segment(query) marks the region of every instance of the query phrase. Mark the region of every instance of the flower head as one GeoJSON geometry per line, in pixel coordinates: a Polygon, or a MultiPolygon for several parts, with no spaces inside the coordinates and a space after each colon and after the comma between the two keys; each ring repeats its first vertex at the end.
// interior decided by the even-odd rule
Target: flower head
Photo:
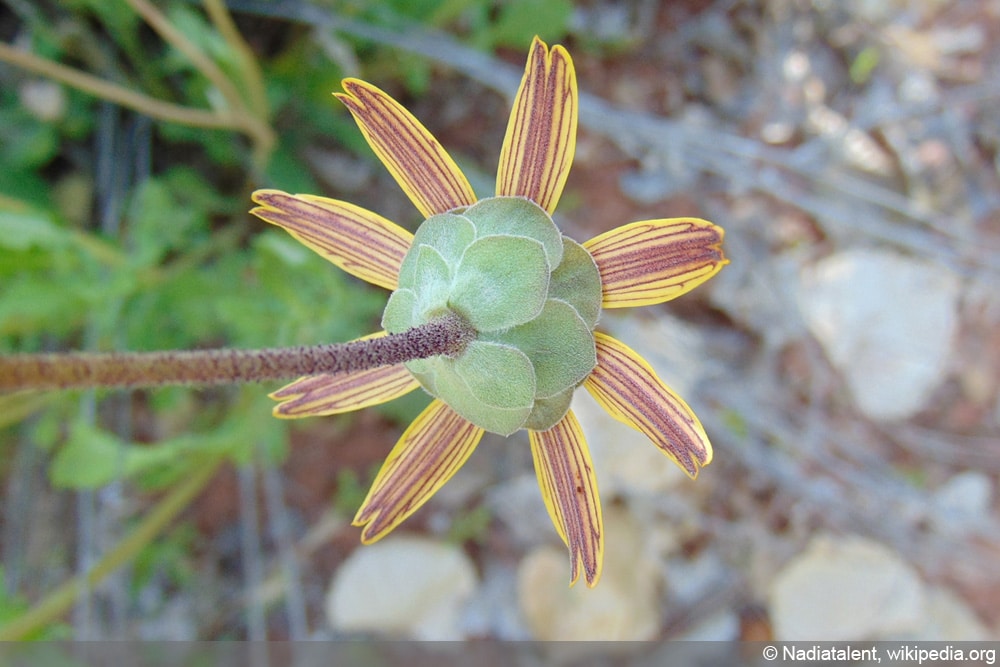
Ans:
{"type": "Polygon", "coordinates": [[[638,354],[616,339],[595,330],[602,309],[656,304],[683,294],[716,274],[726,262],[721,249],[723,230],[707,221],[691,218],[647,220],[626,225],[579,244],[561,234],[551,218],[566,181],[575,149],[578,98],[573,60],[562,46],[549,47],[534,39],[501,150],[495,196],[478,202],[465,176],[441,146],[410,113],[380,89],[358,79],[346,79],[337,97],[349,108],[368,143],[425,218],[415,235],[370,211],[333,199],[268,190],[254,192],[254,215],[279,226],[347,272],[392,291],[377,336],[403,331],[448,313],[458,314],[476,330],[475,338],[458,357],[439,356],[349,374],[306,376],[274,392],[277,417],[290,418],[334,414],[376,405],[422,387],[436,398],[409,427],[390,453],[354,520],[366,544],[382,538],[427,501],[466,461],[486,430],[506,435],[526,427],[544,503],[559,534],[570,550],[572,584],[582,571],[588,586],[596,585],[601,573],[604,535],[596,478],[584,436],[569,406],[573,391],[582,384],[613,417],[642,432],[693,479],[712,458],[712,448],[698,418],[638,354]]]}

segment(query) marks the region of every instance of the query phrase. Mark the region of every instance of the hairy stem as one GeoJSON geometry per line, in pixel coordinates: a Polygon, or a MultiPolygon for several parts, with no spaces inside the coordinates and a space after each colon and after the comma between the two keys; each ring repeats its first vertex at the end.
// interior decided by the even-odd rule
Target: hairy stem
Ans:
{"type": "Polygon", "coordinates": [[[64,353],[0,356],[0,391],[36,389],[69,389],[99,387],[146,387],[177,384],[205,385],[293,379],[301,376],[359,371],[439,355],[453,356],[461,353],[475,335],[475,330],[457,314],[448,315],[404,332],[338,344],[252,350],[235,350],[231,349],[137,353],[64,353]]]}

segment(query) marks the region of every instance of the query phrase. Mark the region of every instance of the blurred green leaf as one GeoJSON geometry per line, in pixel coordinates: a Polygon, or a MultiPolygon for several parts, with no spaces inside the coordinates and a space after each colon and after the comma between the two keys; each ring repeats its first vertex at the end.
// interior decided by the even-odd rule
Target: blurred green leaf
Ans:
{"type": "Polygon", "coordinates": [[[0,163],[9,168],[29,169],[46,164],[55,156],[59,149],[59,137],[54,125],[41,122],[21,107],[0,108],[0,163]]]}
{"type": "Polygon", "coordinates": [[[72,426],[66,444],[58,450],[50,468],[50,478],[54,486],[65,488],[98,488],[118,478],[128,478],[155,471],[183,460],[182,453],[199,450],[197,438],[185,437],[148,446],[128,444],[109,432],[96,428],[78,419],[72,426]]]}
{"type": "Polygon", "coordinates": [[[181,523],[140,551],[133,564],[132,575],[130,583],[133,595],[137,594],[157,577],[159,585],[184,588],[195,580],[195,569],[191,559],[196,549],[198,536],[197,529],[190,523],[181,523]]]}
{"type": "MultiPolygon", "coordinates": [[[[29,601],[21,596],[8,593],[7,586],[0,586],[0,627],[19,618],[30,609],[29,601]]],[[[69,639],[72,635],[72,628],[62,623],[56,623],[45,627],[23,638],[27,641],[35,641],[69,639]]],[[[53,661],[43,659],[39,664],[56,665],[65,663],[65,656],[58,650],[48,657],[55,660],[53,661]]],[[[4,567],[0,564],[0,581],[6,581],[4,567]]],[[[33,660],[38,660],[40,654],[32,652],[33,660]]]]}
{"type": "Polygon", "coordinates": [[[568,0],[546,0],[546,2],[537,2],[533,0],[507,0],[500,3],[497,17],[487,32],[491,47],[504,46],[526,50],[535,34],[548,43],[560,40],[566,33],[566,27],[573,10],[573,4],[568,0]]]}
{"type": "Polygon", "coordinates": [[[41,211],[35,210],[18,211],[4,210],[0,201],[0,247],[16,250],[25,250],[33,246],[49,249],[57,248],[66,245],[70,239],[69,233],[55,225],[51,216],[41,211]]]}

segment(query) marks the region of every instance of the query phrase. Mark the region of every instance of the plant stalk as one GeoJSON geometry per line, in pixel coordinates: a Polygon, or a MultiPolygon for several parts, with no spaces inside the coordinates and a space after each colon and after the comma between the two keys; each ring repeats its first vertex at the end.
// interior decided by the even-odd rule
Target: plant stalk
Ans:
{"type": "Polygon", "coordinates": [[[440,318],[398,334],[390,334],[337,344],[251,350],[232,349],[152,352],[24,354],[0,357],[0,391],[148,387],[168,385],[206,385],[294,379],[302,376],[354,372],[440,355],[454,356],[460,354],[475,335],[475,330],[460,316],[450,313],[440,318]]]}

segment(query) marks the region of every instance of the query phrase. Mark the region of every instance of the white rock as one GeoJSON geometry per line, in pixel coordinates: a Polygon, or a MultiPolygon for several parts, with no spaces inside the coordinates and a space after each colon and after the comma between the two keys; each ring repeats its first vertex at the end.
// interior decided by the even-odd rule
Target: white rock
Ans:
{"type": "Polygon", "coordinates": [[[992,483],[990,477],[980,471],[967,471],[953,476],[933,494],[932,503],[939,513],[935,521],[945,527],[953,523],[963,527],[987,518],[992,504],[992,483]]]}
{"type": "Polygon", "coordinates": [[[933,588],[928,591],[928,612],[923,628],[912,638],[927,641],[986,641],[992,638],[990,633],[969,606],[956,595],[949,590],[941,588],[933,588]]]}
{"type": "Polygon", "coordinates": [[[469,636],[484,637],[504,641],[519,641],[530,640],[531,636],[527,629],[519,612],[517,600],[517,576],[516,565],[501,561],[497,558],[496,562],[488,560],[483,567],[482,582],[464,609],[465,627],[469,636]]]}
{"type": "Polygon", "coordinates": [[[893,551],[878,543],[859,537],[820,536],[814,539],[805,552],[793,559],[775,579],[770,590],[770,611],[776,639],[780,641],[844,641],[897,639],[910,636],[922,627],[925,621],[926,597],[924,587],[916,572],[893,551]]]}
{"type": "Polygon", "coordinates": [[[450,641],[464,639],[460,615],[464,603],[475,590],[477,579],[473,563],[459,547],[416,536],[397,535],[389,537],[373,545],[360,547],[352,553],[336,572],[326,602],[327,618],[334,629],[347,632],[369,632],[391,636],[423,640],[450,641]]]}
{"type": "Polygon", "coordinates": [[[728,610],[722,610],[698,622],[678,636],[672,637],[672,641],[691,642],[734,642],[740,639],[741,624],[739,616],[735,612],[728,610]]]}
{"type": "Polygon", "coordinates": [[[863,249],[843,252],[828,257],[802,272],[798,293],[799,306],[809,329],[823,346],[833,364],[842,373],[858,407],[872,418],[890,420],[907,418],[921,409],[944,374],[958,324],[957,308],[960,289],[959,279],[944,267],[889,252],[863,249]]]}
{"type": "Polygon", "coordinates": [[[661,620],[659,593],[662,584],[661,569],[644,544],[642,527],[623,509],[605,507],[605,558],[602,578],[594,589],[587,588],[582,576],[574,587],[567,587],[570,567],[566,548],[549,545],[538,548],[522,561],[518,574],[518,595],[520,607],[527,626],[535,639],[551,641],[595,640],[649,640],[659,632],[661,620]]]}
{"type": "Polygon", "coordinates": [[[487,491],[486,502],[491,511],[508,529],[510,536],[519,547],[530,547],[550,540],[554,534],[554,528],[545,507],[535,473],[531,472],[513,478],[495,486],[487,491]]]}

